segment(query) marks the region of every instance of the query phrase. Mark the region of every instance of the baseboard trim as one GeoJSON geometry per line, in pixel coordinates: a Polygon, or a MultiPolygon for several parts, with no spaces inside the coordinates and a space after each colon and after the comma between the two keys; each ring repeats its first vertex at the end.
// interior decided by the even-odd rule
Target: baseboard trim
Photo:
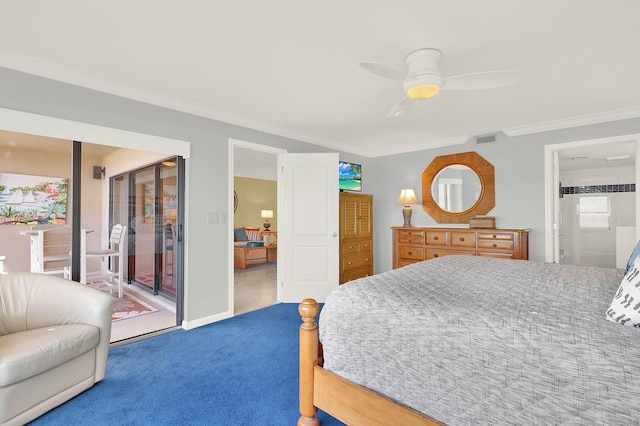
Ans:
{"type": "Polygon", "coordinates": [[[219,321],[233,317],[229,311],[228,311],[223,313],[200,318],[196,320],[190,321],[186,321],[186,320],[182,322],[182,327],[186,330],[190,330],[202,326],[219,321]]]}

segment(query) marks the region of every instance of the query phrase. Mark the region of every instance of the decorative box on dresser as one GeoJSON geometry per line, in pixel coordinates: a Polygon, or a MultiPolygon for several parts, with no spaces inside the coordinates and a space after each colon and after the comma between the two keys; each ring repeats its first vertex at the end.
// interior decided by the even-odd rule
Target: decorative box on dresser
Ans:
{"type": "Polygon", "coordinates": [[[373,271],[373,195],[344,192],[341,192],[339,196],[340,228],[340,284],[359,278],[372,275],[373,271]]]}
{"type": "Polygon", "coordinates": [[[482,256],[528,260],[528,229],[501,229],[418,227],[392,227],[393,233],[393,269],[417,262],[454,254],[459,255],[482,256]]]}

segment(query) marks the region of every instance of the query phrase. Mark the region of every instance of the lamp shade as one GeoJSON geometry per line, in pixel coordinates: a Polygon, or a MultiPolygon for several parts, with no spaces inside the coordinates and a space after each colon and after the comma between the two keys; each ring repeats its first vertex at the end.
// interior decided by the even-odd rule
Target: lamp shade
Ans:
{"type": "Polygon", "coordinates": [[[272,210],[261,210],[261,212],[260,217],[266,219],[270,219],[274,217],[274,211],[272,210]]]}
{"type": "Polygon", "coordinates": [[[419,202],[415,194],[414,190],[409,188],[406,188],[401,190],[401,194],[396,203],[398,204],[405,205],[419,204],[419,202]]]}

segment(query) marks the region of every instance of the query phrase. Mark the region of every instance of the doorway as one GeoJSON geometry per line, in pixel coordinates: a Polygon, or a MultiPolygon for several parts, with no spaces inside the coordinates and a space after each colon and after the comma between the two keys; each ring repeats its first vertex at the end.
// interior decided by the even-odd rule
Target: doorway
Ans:
{"type": "MultiPolygon", "coordinates": [[[[259,228],[266,219],[260,217],[262,209],[274,210],[277,217],[280,203],[279,197],[280,189],[279,174],[277,168],[277,155],[286,152],[282,149],[236,140],[230,140],[230,193],[234,198],[229,204],[231,208],[229,218],[231,235],[235,227],[242,227],[250,225],[259,228]],[[255,193],[253,210],[255,214],[244,215],[236,222],[236,205],[241,211],[246,207],[245,203],[239,202],[234,187],[236,178],[243,180],[254,180],[272,187],[271,182],[275,182],[276,194],[275,205],[269,204],[261,205],[265,201],[260,199],[264,194],[255,193]]],[[[268,266],[259,264],[244,270],[237,270],[234,266],[234,248],[230,246],[230,301],[230,305],[234,315],[277,303],[277,277],[280,268],[277,259],[274,267],[266,269],[257,269],[262,266],[268,266]]],[[[277,243],[277,227],[271,225],[270,229],[269,243],[277,243]]],[[[232,234],[230,240],[235,241],[232,234]]]]}
{"type": "Polygon", "coordinates": [[[637,134],[627,136],[545,146],[545,162],[547,170],[547,189],[546,260],[558,263],[616,268],[623,267],[638,238],[639,197],[635,189],[640,166],[636,160],[640,139],[637,134]]]}

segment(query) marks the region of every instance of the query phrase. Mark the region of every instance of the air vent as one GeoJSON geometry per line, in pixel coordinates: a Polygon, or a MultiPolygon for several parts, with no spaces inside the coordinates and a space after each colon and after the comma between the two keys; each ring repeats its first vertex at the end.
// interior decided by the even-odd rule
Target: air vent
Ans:
{"type": "Polygon", "coordinates": [[[493,143],[496,142],[496,136],[494,133],[493,135],[479,136],[476,139],[476,144],[480,145],[481,144],[493,143]]]}

